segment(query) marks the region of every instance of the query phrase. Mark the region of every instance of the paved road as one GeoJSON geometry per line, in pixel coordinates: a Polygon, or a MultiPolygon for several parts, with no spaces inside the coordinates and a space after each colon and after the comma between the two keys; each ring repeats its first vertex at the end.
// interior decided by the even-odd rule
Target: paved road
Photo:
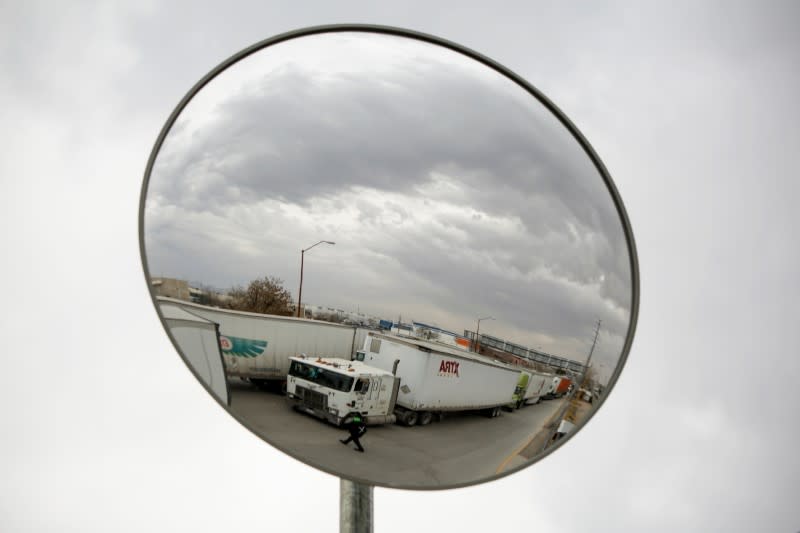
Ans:
{"type": "Polygon", "coordinates": [[[295,412],[283,396],[262,391],[235,379],[231,384],[231,410],[251,428],[281,450],[307,463],[332,473],[342,472],[375,485],[409,488],[431,488],[470,483],[523,464],[527,459],[520,454],[535,437],[547,431],[544,426],[562,405],[562,400],[545,401],[492,419],[475,414],[450,414],[442,421],[426,426],[405,427],[392,425],[370,427],[361,441],[367,452],[359,453],[337,441],[348,433],[308,415],[295,412]]]}

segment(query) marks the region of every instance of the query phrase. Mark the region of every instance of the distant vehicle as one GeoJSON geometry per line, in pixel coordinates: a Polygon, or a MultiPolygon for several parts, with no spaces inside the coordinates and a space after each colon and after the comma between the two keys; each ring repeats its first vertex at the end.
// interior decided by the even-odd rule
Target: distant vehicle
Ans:
{"type": "Polygon", "coordinates": [[[566,436],[575,429],[575,424],[569,421],[564,419],[559,424],[558,428],[553,436],[553,440],[557,441],[566,436]]]}
{"type": "Polygon", "coordinates": [[[511,402],[503,407],[505,410],[510,411],[514,409],[519,409],[524,403],[524,396],[528,388],[531,376],[530,371],[522,370],[519,375],[518,381],[511,402]]]}
{"type": "Polygon", "coordinates": [[[546,388],[551,381],[552,376],[548,374],[533,371],[528,386],[523,399],[523,405],[531,405],[539,403],[546,392],[546,388]]]}
{"type": "Polygon", "coordinates": [[[527,370],[522,370],[511,403],[506,406],[507,410],[518,409],[524,406],[539,403],[546,391],[546,387],[550,384],[552,376],[548,374],[543,374],[535,371],[527,370]]]}
{"type": "Polygon", "coordinates": [[[566,376],[554,376],[547,391],[543,397],[543,399],[547,399],[560,398],[569,392],[573,382],[566,376]]]}
{"type": "Polygon", "coordinates": [[[246,379],[262,388],[280,389],[285,385],[291,357],[304,353],[310,357],[324,356],[351,359],[353,354],[362,344],[368,329],[315,320],[245,312],[217,308],[166,297],[156,297],[160,305],[167,303],[217,324],[219,329],[219,345],[223,356],[225,371],[228,376],[246,379]]]}

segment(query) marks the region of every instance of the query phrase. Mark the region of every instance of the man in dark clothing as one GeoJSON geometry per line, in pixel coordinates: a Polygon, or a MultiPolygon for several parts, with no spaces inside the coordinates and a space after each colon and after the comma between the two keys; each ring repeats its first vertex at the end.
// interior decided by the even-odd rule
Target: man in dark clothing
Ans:
{"type": "Polygon", "coordinates": [[[354,412],[346,416],[343,422],[343,426],[348,430],[350,434],[349,438],[339,441],[346,445],[351,441],[353,441],[357,447],[356,450],[360,452],[364,452],[364,449],[359,441],[359,437],[363,436],[367,430],[364,418],[360,413],[354,412]]]}

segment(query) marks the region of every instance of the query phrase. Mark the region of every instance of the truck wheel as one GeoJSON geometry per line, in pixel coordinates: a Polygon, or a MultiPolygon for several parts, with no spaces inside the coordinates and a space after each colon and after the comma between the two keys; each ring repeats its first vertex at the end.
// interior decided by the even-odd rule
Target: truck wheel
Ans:
{"type": "Polygon", "coordinates": [[[269,384],[267,380],[255,378],[251,378],[251,383],[256,386],[259,390],[264,391],[269,391],[269,384]]]}
{"type": "Polygon", "coordinates": [[[406,426],[411,427],[417,424],[418,416],[417,412],[413,411],[407,411],[403,417],[403,422],[406,426]]]}
{"type": "Polygon", "coordinates": [[[424,426],[430,424],[432,422],[433,416],[431,412],[424,412],[420,413],[418,420],[419,425],[420,425],[424,426]]]}

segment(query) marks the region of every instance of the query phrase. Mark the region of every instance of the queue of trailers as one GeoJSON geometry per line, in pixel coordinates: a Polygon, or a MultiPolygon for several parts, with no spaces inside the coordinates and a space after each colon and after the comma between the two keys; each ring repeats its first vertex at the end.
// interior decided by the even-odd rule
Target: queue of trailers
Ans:
{"type": "Polygon", "coordinates": [[[311,320],[222,309],[165,297],[156,297],[162,307],[176,308],[217,325],[219,346],[227,376],[245,379],[263,388],[272,384],[276,391],[283,385],[289,401],[296,409],[338,425],[349,412],[360,412],[370,426],[397,422],[407,426],[425,425],[442,418],[446,413],[473,411],[495,418],[504,409],[515,409],[557,396],[559,377],[513,366],[469,351],[413,337],[385,334],[364,328],[311,320]]]}
{"type": "Polygon", "coordinates": [[[446,413],[470,411],[482,413],[489,417],[499,416],[502,408],[513,408],[538,401],[544,396],[552,376],[529,371],[473,353],[414,338],[368,332],[362,349],[357,351],[353,361],[331,358],[292,357],[287,384],[287,397],[296,409],[338,425],[349,412],[359,412],[369,426],[397,422],[407,426],[425,425],[442,418],[446,413]]]}

